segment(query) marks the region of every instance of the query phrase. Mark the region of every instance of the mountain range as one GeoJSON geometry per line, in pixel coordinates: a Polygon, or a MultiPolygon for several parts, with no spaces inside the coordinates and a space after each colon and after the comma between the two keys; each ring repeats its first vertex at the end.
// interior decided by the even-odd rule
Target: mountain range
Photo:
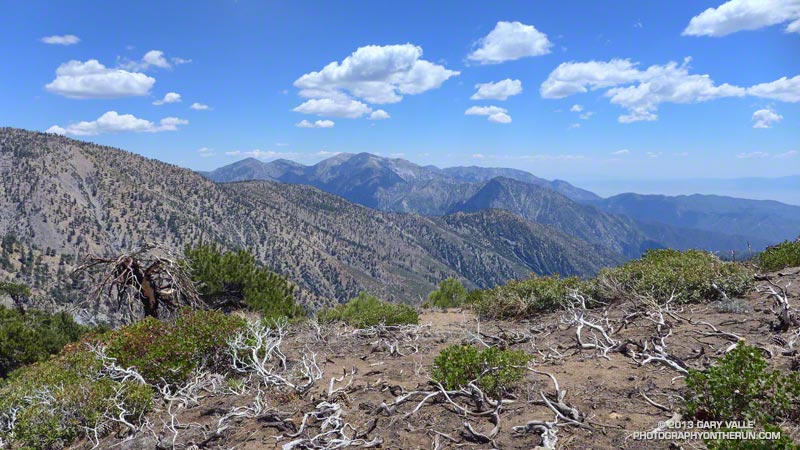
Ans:
{"type": "MultiPolygon", "coordinates": [[[[311,303],[346,300],[363,290],[397,301],[414,301],[430,292],[438,282],[447,277],[460,278],[469,288],[488,287],[531,274],[589,275],[625,260],[622,255],[507,211],[495,209],[430,216],[376,211],[311,186],[267,181],[216,183],[192,171],[121,150],[53,135],[10,128],[0,128],[0,236],[12,236],[29,249],[20,259],[37,255],[35,264],[10,263],[12,268],[35,267],[28,272],[0,268],[0,280],[14,278],[23,281],[38,274],[47,281],[48,274],[61,273],[89,254],[111,256],[155,240],[175,249],[202,241],[215,241],[227,248],[250,248],[261,262],[298,284],[300,298],[311,303]]],[[[338,173],[333,163],[324,173],[338,173]]]]}
{"type": "MultiPolygon", "coordinates": [[[[753,200],[714,195],[682,195],[678,196],[646,195],[627,193],[603,199],[590,200],[587,203],[597,206],[608,212],[625,215],[634,219],[649,223],[664,223],[678,227],[754,237],[773,242],[795,239],[800,233],[800,207],[769,200],[753,200]]],[[[800,197],[800,184],[796,193],[800,197]]]]}
{"type": "Polygon", "coordinates": [[[0,237],[12,236],[24,249],[0,265],[0,280],[37,278],[36,288],[44,289],[88,254],[110,256],[155,240],[175,249],[203,241],[219,242],[224,248],[249,248],[264,265],[296,282],[300,298],[309,303],[341,302],[364,290],[396,301],[416,301],[446,277],[457,277],[469,288],[486,288],[533,273],[587,276],[641,254],[646,249],[659,247],[743,250],[749,242],[754,249],[794,236],[799,208],[772,202],[738,203],[737,198],[621,196],[605,199],[563,181],[549,181],[515,169],[468,167],[442,169],[369,154],[340,154],[309,167],[285,159],[266,163],[250,158],[204,174],[121,150],[54,135],[0,127],[0,237]]]}
{"type": "Polygon", "coordinates": [[[655,247],[698,248],[721,252],[759,250],[770,244],[795,237],[800,227],[800,207],[767,201],[754,201],[714,196],[693,195],[691,201],[683,197],[636,196],[640,202],[623,201],[629,194],[605,198],[561,180],[548,181],[521,170],[505,168],[419,166],[406,160],[360,153],[337,155],[310,166],[282,159],[270,162],[247,159],[202,174],[210,179],[221,183],[245,180],[263,179],[313,186],[365,206],[384,211],[437,215],[478,211],[489,208],[508,210],[530,221],[550,226],[573,237],[602,246],[631,258],[638,257],[644,250],[655,247]]]}

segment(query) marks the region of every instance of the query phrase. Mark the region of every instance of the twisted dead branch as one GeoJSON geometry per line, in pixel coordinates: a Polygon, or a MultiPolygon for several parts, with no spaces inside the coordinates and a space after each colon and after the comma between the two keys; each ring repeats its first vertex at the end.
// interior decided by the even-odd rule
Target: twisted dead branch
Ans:
{"type": "Polygon", "coordinates": [[[800,313],[791,306],[789,302],[789,295],[788,291],[791,285],[791,282],[784,286],[780,286],[769,279],[767,281],[768,285],[757,287],[758,292],[767,294],[769,298],[773,299],[772,311],[778,316],[778,322],[774,328],[779,332],[785,332],[794,327],[800,327],[800,313]]]}
{"type": "Polygon", "coordinates": [[[542,439],[541,447],[554,450],[558,441],[557,431],[559,427],[572,426],[590,429],[593,428],[584,422],[585,416],[574,407],[565,402],[567,391],[560,388],[557,378],[551,373],[537,370],[530,367],[527,369],[532,373],[548,376],[553,383],[555,392],[555,396],[548,396],[544,391],[540,391],[540,395],[541,401],[534,401],[534,403],[547,406],[555,415],[554,420],[550,421],[542,420],[533,420],[519,426],[513,428],[515,432],[522,433],[534,433],[540,435],[542,439]]]}
{"type": "Polygon", "coordinates": [[[619,351],[622,346],[622,342],[611,337],[613,329],[607,316],[599,317],[592,317],[589,312],[586,304],[587,300],[585,296],[576,291],[570,292],[569,296],[572,301],[567,307],[568,312],[572,314],[571,318],[562,319],[569,326],[576,325],[576,338],[579,348],[584,349],[592,349],[598,351],[598,355],[606,359],[610,359],[608,353],[619,351]],[[582,333],[584,328],[588,328],[590,342],[584,341],[582,333]]]}
{"type": "Polygon", "coordinates": [[[228,342],[228,352],[231,357],[233,370],[243,374],[254,374],[263,386],[287,386],[301,394],[307,392],[313,385],[317,381],[323,378],[323,371],[319,366],[316,353],[305,350],[297,367],[300,380],[290,381],[291,374],[287,373],[287,359],[280,347],[287,334],[288,322],[284,321],[276,322],[274,328],[257,321],[250,321],[244,330],[236,333],[228,342]]]}
{"type": "Polygon", "coordinates": [[[424,325],[377,325],[366,328],[353,330],[350,335],[360,340],[370,340],[371,352],[385,352],[394,357],[402,357],[414,354],[419,353],[419,346],[417,343],[423,333],[431,328],[430,324],[424,325]]]}
{"type": "Polygon", "coordinates": [[[201,301],[193,282],[181,262],[181,257],[162,244],[154,243],[147,243],[137,250],[109,258],[92,256],[74,270],[72,276],[87,276],[93,285],[84,301],[75,306],[81,306],[88,302],[98,304],[104,295],[116,300],[118,311],[127,309],[129,320],[135,320],[134,305],[141,304],[145,317],[163,318],[183,306],[194,308],[204,308],[205,304],[201,301]]]}
{"type": "MultiPolygon", "coordinates": [[[[355,447],[370,448],[379,446],[384,442],[379,436],[370,440],[366,440],[366,434],[374,428],[374,423],[367,432],[360,432],[342,418],[342,408],[339,404],[334,402],[322,401],[316,405],[314,410],[304,414],[301,424],[297,432],[285,436],[294,439],[282,446],[282,450],[303,449],[309,449],[330,450],[348,447],[355,447]],[[319,431],[316,435],[305,437],[299,437],[311,426],[317,427],[319,431]]],[[[281,435],[278,439],[284,438],[281,435]]]]}

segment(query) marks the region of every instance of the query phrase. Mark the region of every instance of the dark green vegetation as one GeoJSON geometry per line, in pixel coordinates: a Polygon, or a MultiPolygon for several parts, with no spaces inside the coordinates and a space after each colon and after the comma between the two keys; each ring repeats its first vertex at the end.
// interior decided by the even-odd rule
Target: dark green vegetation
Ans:
{"type": "MultiPolygon", "coordinates": [[[[217,311],[186,311],[172,325],[149,318],[130,326],[83,339],[80,343],[67,346],[57,357],[18,369],[0,386],[0,415],[17,410],[14,441],[25,448],[42,449],[68,444],[77,437],[90,435],[89,430],[97,428],[108,420],[107,414],[116,417],[125,411],[121,418],[138,425],[143,421],[143,416],[152,406],[155,386],[173,385],[183,382],[197,369],[210,370],[225,374],[230,365],[227,343],[233,334],[244,329],[245,320],[217,311]],[[139,380],[135,373],[144,378],[139,380]]],[[[0,417],[0,437],[8,441],[8,436],[4,436],[0,417]]]]}
{"type": "Polygon", "coordinates": [[[622,301],[639,298],[649,298],[661,303],[667,302],[671,298],[678,303],[693,303],[720,300],[726,295],[730,297],[742,296],[754,287],[753,272],[746,265],[723,261],[708,252],[693,250],[683,252],[669,249],[648,251],[642,258],[631,261],[620,267],[605,270],[597,277],[601,282],[600,297],[607,301],[622,301]]]}
{"type": "MultiPolygon", "coordinates": [[[[800,372],[792,372],[785,375],[776,370],[770,370],[759,348],[741,343],[706,371],[691,370],[686,379],[688,393],[685,406],[688,417],[705,421],[754,421],[759,429],[770,431],[777,431],[784,420],[797,420],[800,416],[800,372]]],[[[795,449],[800,448],[784,433],[780,441],[752,442],[747,441],[707,442],[710,449],[795,449]]]]}
{"type": "Polygon", "coordinates": [[[153,318],[149,318],[99,338],[107,345],[108,355],[116,359],[124,367],[135,367],[147,382],[154,384],[175,384],[186,380],[192,372],[200,367],[224,373],[222,361],[226,359],[226,343],[235,332],[243,330],[245,323],[243,319],[216,311],[187,311],[178,318],[174,324],[161,322],[153,318]]]}
{"type": "Polygon", "coordinates": [[[431,305],[438,308],[444,308],[457,307],[462,305],[466,299],[467,295],[467,292],[463,285],[456,279],[452,278],[449,278],[440,282],[437,290],[430,293],[428,298],[431,305]]]}
{"type": "Polygon", "coordinates": [[[750,291],[754,285],[753,271],[744,264],[723,261],[708,252],[696,250],[680,251],[668,249],[647,251],[642,257],[615,268],[605,269],[594,279],[581,279],[576,277],[534,276],[524,280],[510,282],[496,288],[470,293],[467,302],[480,316],[497,319],[525,319],[541,313],[556,311],[579,300],[574,294],[580,295],[589,307],[624,301],[665,303],[671,301],[677,303],[699,303],[739,297],[750,291]]]}
{"type": "Polygon", "coordinates": [[[185,254],[190,274],[198,287],[198,291],[204,301],[213,308],[239,308],[243,306],[258,312],[265,318],[287,317],[292,318],[305,315],[305,311],[295,301],[295,286],[285,278],[259,265],[254,254],[246,250],[230,251],[224,252],[215,244],[202,244],[194,247],[187,246],[185,254]]]}
{"type": "MultiPolygon", "coordinates": [[[[62,448],[78,437],[87,435],[87,427],[96,428],[106,421],[106,414],[121,415],[127,421],[138,425],[142,422],[144,413],[152,407],[153,388],[133,379],[113,379],[105,372],[101,360],[85,348],[71,348],[56,358],[19,369],[12,374],[5,384],[0,384],[0,412],[7,415],[16,410],[13,442],[22,448],[31,449],[62,448]]],[[[0,431],[0,437],[8,442],[11,437],[0,431]]]]}
{"type": "Polygon", "coordinates": [[[766,271],[776,271],[788,267],[793,267],[800,266],[800,240],[792,241],[788,241],[769,247],[758,255],[758,265],[761,270],[766,271]]]}
{"type": "Polygon", "coordinates": [[[73,342],[91,329],[75,323],[71,316],[65,313],[49,314],[40,310],[30,309],[23,314],[16,310],[8,309],[0,304],[0,378],[6,378],[10,372],[24,365],[47,359],[51,355],[57,353],[68,343],[73,342]]]}
{"type": "Polygon", "coordinates": [[[0,295],[6,295],[10,297],[19,311],[24,313],[24,300],[31,296],[31,291],[27,285],[9,282],[0,282],[0,295]]]}
{"type": "Polygon", "coordinates": [[[394,325],[417,324],[419,320],[417,311],[408,305],[385,302],[372,295],[363,292],[345,304],[323,310],[318,313],[318,318],[324,322],[340,321],[357,328],[364,328],[377,325],[394,325]]]}
{"type": "Polygon", "coordinates": [[[471,296],[471,301],[470,305],[476,313],[482,317],[497,319],[520,319],[532,317],[537,314],[559,310],[571,301],[570,294],[577,291],[584,293],[593,291],[593,284],[576,277],[561,278],[557,275],[544,277],[534,275],[527,279],[514,281],[493,289],[477,292],[471,296]]]}
{"type": "Polygon", "coordinates": [[[440,383],[448,390],[453,390],[467,387],[469,383],[474,382],[490,397],[498,398],[511,391],[524,376],[526,372],[526,366],[532,356],[521,350],[504,350],[494,347],[490,347],[480,351],[473,346],[465,345],[455,345],[443,349],[436,358],[431,373],[432,379],[440,383]]]}

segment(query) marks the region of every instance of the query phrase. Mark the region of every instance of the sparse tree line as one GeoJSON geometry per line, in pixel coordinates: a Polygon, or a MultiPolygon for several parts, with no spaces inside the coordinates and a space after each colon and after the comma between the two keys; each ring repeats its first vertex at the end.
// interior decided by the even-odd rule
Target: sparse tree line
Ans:
{"type": "MultiPolygon", "coordinates": [[[[112,432],[129,438],[140,432],[168,434],[174,443],[187,427],[175,422],[179,411],[195,406],[207,395],[250,395],[252,402],[221,414],[215,427],[202,433],[209,443],[226,435],[240,418],[267,420],[284,439],[286,449],[380,446],[382,438],[374,433],[377,417],[408,418],[428,407],[441,407],[466,419],[461,436],[437,433],[433,442],[471,443],[495,446],[509,407],[521,401],[522,389],[533,377],[547,383],[527,401],[550,412],[553,420],[534,420],[513,429],[514,434],[539,436],[542,448],[555,449],[566,429],[595,429],[586,412],[577,410],[555,375],[542,369],[541,363],[563,358],[564,349],[535,347],[536,331],[487,333],[477,326],[460,345],[446,346],[429,367],[418,367],[430,381],[415,391],[386,386],[389,398],[375,410],[375,422],[363,426],[346,422],[343,399],[354,389],[355,371],[331,379],[326,396],[298,421],[265,406],[267,395],[303,396],[324,377],[325,365],[318,351],[335,340],[351,339],[398,358],[419,353],[418,339],[428,331],[419,321],[419,310],[409,305],[387,303],[365,292],[346,303],[314,312],[296,303],[293,283],[258,264],[252,252],[224,251],[214,244],[199,244],[177,256],[154,244],[116,258],[91,258],[78,268],[89,302],[111,302],[139,321],[115,330],[77,325],[67,313],[52,315],[24,307],[28,287],[13,283],[0,283],[0,293],[13,299],[17,309],[0,308],[0,448],[50,448],[83,439],[96,446],[112,432]],[[306,334],[311,345],[287,350],[289,335],[306,334]],[[148,416],[157,412],[162,421],[154,422],[148,416]],[[475,425],[483,420],[490,430],[475,425]]],[[[491,289],[468,292],[457,279],[444,279],[421,308],[462,308],[474,311],[481,320],[530,320],[545,314],[561,314],[556,326],[573,330],[573,351],[600,358],[622,355],[638,367],[657,366],[686,380],[680,398],[670,396],[664,405],[642,393],[647,402],[686,420],[755,420],[763,430],[783,430],[786,438],[767,447],[706,441],[708,448],[798,448],[786,430],[797,430],[800,420],[800,313],[787,288],[773,282],[769,272],[800,266],[800,242],[787,242],[768,249],[751,264],[725,262],[703,251],[654,250],[620,267],[605,270],[592,280],[535,276],[491,289]],[[741,297],[757,288],[773,299],[774,329],[782,341],[777,344],[745,343],[737,333],[685,317],[684,308],[701,303],[736,311],[741,297]],[[701,335],[729,342],[717,350],[719,359],[709,367],[696,366],[672,352],[674,330],[683,323],[697,326],[701,335]],[[653,331],[649,339],[631,340],[620,336],[621,329],[636,323],[653,331]],[[792,372],[772,370],[764,358],[794,358],[792,372]],[[612,306],[626,311],[622,318],[608,316],[612,306]]]]}

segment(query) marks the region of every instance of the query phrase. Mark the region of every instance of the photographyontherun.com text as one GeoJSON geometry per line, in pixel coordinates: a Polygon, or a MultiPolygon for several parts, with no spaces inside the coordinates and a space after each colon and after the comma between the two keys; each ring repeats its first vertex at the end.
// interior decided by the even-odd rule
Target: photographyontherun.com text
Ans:
{"type": "Polygon", "coordinates": [[[781,439],[781,433],[776,431],[763,431],[754,429],[755,425],[754,421],[679,421],[673,422],[660,422],[655,430],[633,432],[630,437],[636,440],[777,440],[781,439]]]}

